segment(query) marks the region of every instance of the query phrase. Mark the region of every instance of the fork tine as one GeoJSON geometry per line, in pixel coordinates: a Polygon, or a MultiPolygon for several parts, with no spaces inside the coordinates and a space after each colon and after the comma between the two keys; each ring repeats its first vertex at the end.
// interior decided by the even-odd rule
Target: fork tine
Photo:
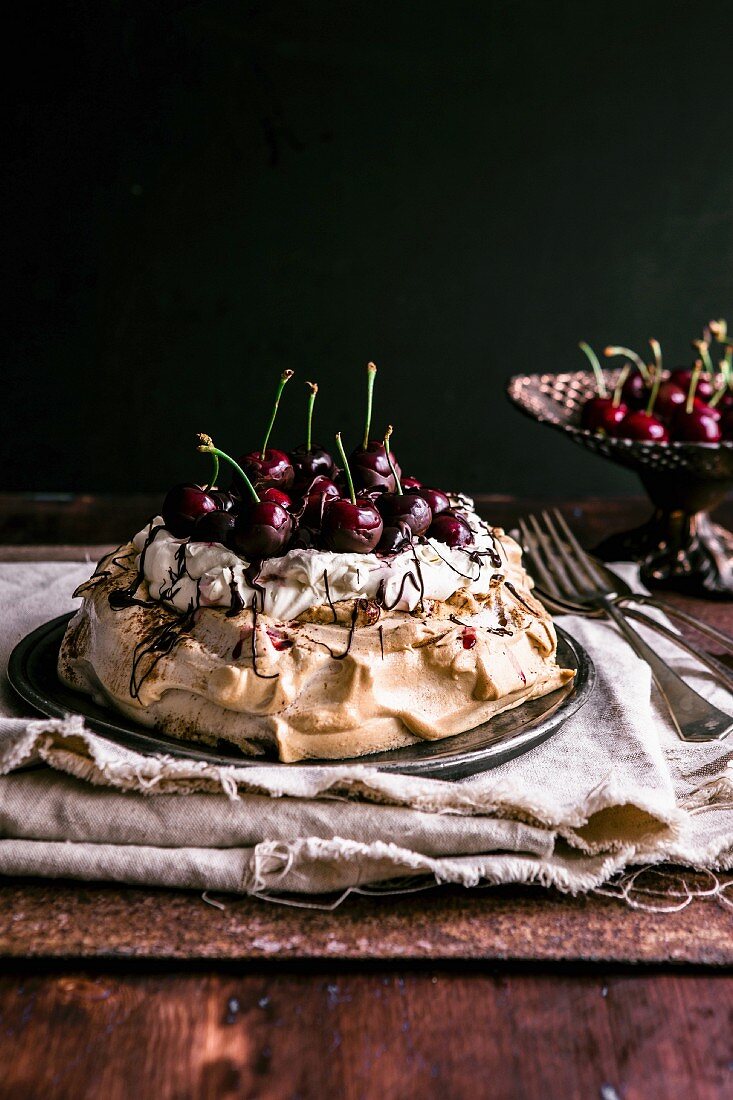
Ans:
{"type": "Polygon", "coordinates": [[[579,595],[572,578],[572,567],[568,570],[565,561],[554,551],[551,539],[547,532],[543,530],[536,516],[532,513],[529,517],[537,542],[542,551],[547,568],[554,578],[561,598],[573,602],[577,602],[579,595]]]}
{"type": "Polygon", "coordinates": [[[530,532],[525,520],[520,518],[519,523],[520,533],[534,572],[536,573],[541,585],[550,596],[561,599],[561,594],[553,578],[547,569],[535,545],[536,539],[530,532]]]}
{"type": "Polygon", "coordinates": [[[573,586],[576,599],[590,595],[597,587],[595,582],[589,587],[587,580],[583,580],[582,569],[582,563],[575,560],[560,536],[552,516],[544,509],[542,515],[546,528],[557,552],[560,556],[573,586]]]}
{"type": "Polygon", "coordinates": [[[567,594],[573,586],[569,578],[562,562],[552,550],[548,537],[541,527],[536,515],[530,514],[529,519],[532,526],[537,544],[541,548],[547,570],[554,579],[556,589],[560,594],[560,598],[567,598],[567,594]]]}
{"type": "Polygon", "coordinates": [[[602,589],[607,587],[606,579],[601,575],[591,557],[581,546],[561,512],[557,509],[553,509],[556,520],[576,556],[583,565],[587,575],[594,585],[602,589]]]}

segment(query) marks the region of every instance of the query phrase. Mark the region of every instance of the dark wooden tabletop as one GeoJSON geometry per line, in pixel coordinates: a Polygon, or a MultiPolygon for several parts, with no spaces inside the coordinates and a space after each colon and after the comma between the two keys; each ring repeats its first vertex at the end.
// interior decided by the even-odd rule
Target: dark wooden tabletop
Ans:
{"type": "MultiPolygon", "coordinates": [[[[196,894],[83,884],[5,881],[0,889],[0,1097],[198,1097],[425,1096],[517,1098],[715,1098],[733,1095],[733,914],[715,902],[698,902],[678,915],[647,914],[601,898],[570,899],[536,889],[434,890],[404,898],[351,898],[333,913],[286,909],[249,899],[218,899],[225,909],[211,908],[196,894]]],[[[71,558],[128,537],[158,505],[155,497],[108,498],[0,495],[0,561],[44,557],[71,558]]],[[[586,544],[645,518],[643,501],[564,502],[563,507],[586,544]]],[[[733,604],[674,598],[690,611],[733,632],[733,604]]],[[[534,502],[481,497],[482,512],[505,526],[534,502]]],[[[720,512],[733,525],[733,507],[720,512]]]]}

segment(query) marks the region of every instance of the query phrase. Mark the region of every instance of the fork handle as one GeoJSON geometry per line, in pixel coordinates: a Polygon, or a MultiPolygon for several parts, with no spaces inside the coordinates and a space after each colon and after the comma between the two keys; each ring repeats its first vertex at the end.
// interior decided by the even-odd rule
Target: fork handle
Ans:
{"type": "Polygon", "coordinates": [[[629,603],[637,603],[649,606],[661,611],[669,617],[678,620],[693,629],[698,633],[718,643],[726,652],[733,653],[733,637],[718,629],[693,617],[674,605],[654,596],[648,596],[635,593],[629,596],[617,597],[615,602],[623,606],[629,603]]]}
{"type": "Polygon", "coordinates": [[[663,661],[630,624],[619,607],[610,599],[603,597],[599,602],[637,654],[648,664],[655,682],[666,703],[679,736],[685,741],[698,742],[722,739],[733,727],[733,718],[716,708],[696,692],[663,661]]]}

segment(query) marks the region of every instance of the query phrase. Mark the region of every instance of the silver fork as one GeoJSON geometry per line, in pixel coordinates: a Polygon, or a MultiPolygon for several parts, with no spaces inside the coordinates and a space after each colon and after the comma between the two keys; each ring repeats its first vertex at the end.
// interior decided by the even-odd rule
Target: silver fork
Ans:
{"type": "Polygon", "coordinates": [[[541,519],[532,514],[520,522],[520,529],[532,571],[543,588],[561,600],[602,610],[615,624],[636,653],[649,665],[656,684],[665,701],[679,736],[686,741],[709,741],[724,738],[733,727],[733,717],[720,711],[701,696],[673,671],[632,627],[614,600],[618,594],[609,585],[609,579],[600,572],[578,542],[560,512],[555,509],[552,515],[544,510],[541,519]]]}

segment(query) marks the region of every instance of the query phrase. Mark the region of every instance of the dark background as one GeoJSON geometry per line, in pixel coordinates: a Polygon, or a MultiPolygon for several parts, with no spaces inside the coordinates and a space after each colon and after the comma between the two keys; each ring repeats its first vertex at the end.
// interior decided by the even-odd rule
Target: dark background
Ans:
{"type": "Polygon", "coordinates": [[[374,422],[395,424],[394,446],[405,468],[434,483],[495,492],[594,493],[637,490],[634,478],[521,417],[505,402],[504,381],[512,372],[579,368],[578,338],[642,346],[652,334],[662,341],[669,363],[688,359],[688,342],[708,317],[730,314],[733,264],[733,5],[717,3],[479,0],[472,2],[299,2],[95,3],[28,5],[10,43],[12,70],[3,252],[9,264],[4,448],[0,488],[46,490],[145,490],[205,474],[209,466],[193,452],[193,433],[203,429],[235,454],[259,443],[277,376],[287,366],[298,373],[286,392],[274,445],[289,446],[304,436],[305,378],[320,381],[317,434],[327,441],[338,427],[357,442],[366,360],[379,363],[374,422]]]}

